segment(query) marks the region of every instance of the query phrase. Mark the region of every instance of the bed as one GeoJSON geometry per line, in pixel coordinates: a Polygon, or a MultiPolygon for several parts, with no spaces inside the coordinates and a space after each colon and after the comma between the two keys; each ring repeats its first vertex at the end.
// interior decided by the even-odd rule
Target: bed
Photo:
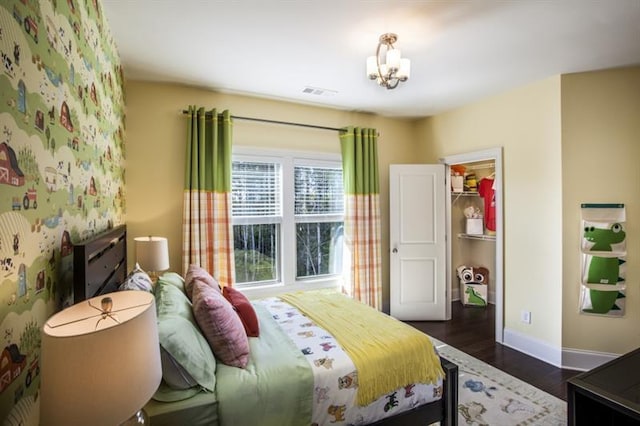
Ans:
{"type": "MultiPolygon", "coordinates": [[[[224,426],[250,424],[248,414],[261,416],[260,425],[369,424],[390,426],[395,425],[427,425],[438,422],[443,425],[457,425],[457,366],[441,357],[437,357],[444,376],[435,383],[419,383],[399,389],[404,397],[410,394],[411,398],[399,403],[400,398],[395,391],[382,396],[370,404],[388,412],[383,419],[358,412],[356,417],[344,413],[355,413],[357,407],[345,409],[338,404],[331,404],[321,417],[317,417],[316,405],[332,403],[321,400],[316,370],[330,370],[322,362],[327,356],[305,356],[305,333],[311,333],[324,339],[334,338],[315,321],[310,321],[305,312],[296,305],[295,297],[289,301],[283,298],[271,298],[251,302],[260,323],[260,337],[249,337],[250,346],[249,359],[246,369],[228,366],[215,359],[205,363],[195,355],[206,350],[201,344],[175,342],[192,360],[185,361],[162,348],[163,364],[163,376],[168,382],[175,383],[176,372],[181,375],[189,362],[196,364],[203,370],[185,380],[191,387],[182,386],[178,389],[168,385],[164,380],[156,396],[144,407],[154,425],[219,425],[224,426]],[[170,364],[179,369],[171,373],[164,368],[170,364]],[[315,326],[315,332],[300,328],[315,326]],[[413,390],[431,394],[426,397],[413,390]],[[288,327],[292,335],[286,335],[288,327]],[[202,386],[200,373],[204,377],[202,386]],[[264,377],[278,377],[273,380],[264,377]]],[[[126,226],[122,225],[74,247],[74,302],[117,290],[119,284],[126,279],[126,226]]],[[[191,336],[200,339],[198,327],[188,326],[189,321],[194,324],[189,302],[183,300],[184,278],[174,273],[167,273],[160,278],[154,290],[158,309],[158,320],[161,346],[165,335],[191,336]],[[187,326],[191,332],[187,332],[178,327],[187,326]],[[176,308],[178,313],[167,311],[176,308]]],[[[335,366],[341,368],[340,345],[331,340],[317,344],[332,349],[330,360],[337,359],[335,366]]],[[[351,378],[342,375],[339,380],[341,390],[349,390],[351,378]]],[[[358,398],[357,388],[352,398],[358,398]]]]}

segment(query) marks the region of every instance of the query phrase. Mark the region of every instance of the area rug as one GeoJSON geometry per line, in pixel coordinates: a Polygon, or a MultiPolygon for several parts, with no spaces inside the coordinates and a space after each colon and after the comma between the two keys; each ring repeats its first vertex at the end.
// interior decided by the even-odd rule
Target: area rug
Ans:
{"type": "Polygon", "coordinates": [[[567,425],[566,402],[518,379],[442,342],[433,339],[440,355],[458,365],[459,371],[459,382],[458,421],[459,425],[486,426],[508,426],[531,425],[550,426],[567,425]]]}

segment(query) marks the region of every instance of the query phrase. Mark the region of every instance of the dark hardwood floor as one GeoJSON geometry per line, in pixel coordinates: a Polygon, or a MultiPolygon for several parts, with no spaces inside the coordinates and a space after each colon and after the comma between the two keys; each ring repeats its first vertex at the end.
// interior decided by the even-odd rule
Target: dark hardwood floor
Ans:
{"type": "Polygon", "coordinates": [[[408,322],[407,323],[437,339],[450,345],[546,392],[566,401],[566,381],[580,372],[572,370],[562,369],[495,342],[495,306],[490,304],[487,308],[471,307],[465,307],[459,302],[452,302],[452,319],[448,321],[408,322]]]}

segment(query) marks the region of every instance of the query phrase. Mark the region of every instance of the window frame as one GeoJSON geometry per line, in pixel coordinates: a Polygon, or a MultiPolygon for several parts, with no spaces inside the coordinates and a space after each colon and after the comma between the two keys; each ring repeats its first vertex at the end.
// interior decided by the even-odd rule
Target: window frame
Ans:
{"type": "MultiPolygon", "coordinates": [[[[282,186],[281,195],[282,217],[280,222],[279,281],[271,283],[259,284],[250,283],[244,284],[236,284],[238,289],[252,297],[264,297],[288,291],[307,290],[325,288],[339,288],[344,281],[341,274],[296,278],[296,256],[290,256],[296,253],[296,222],[344,222],[344,213],[340,215],[334,214],[328,217],[323,215],[305,215],[304,220],[296,221],[295,208],[294,167],[298,165],[316,167],[343,168],[340,154],[302,151],[253,148],[251,147],[237,146],[233,148],[232,161],[278,162],[281,167],[281,176],[282,186]]],[[[246,218],[232,218],[232,225],[247,223],[246,218]]]]}

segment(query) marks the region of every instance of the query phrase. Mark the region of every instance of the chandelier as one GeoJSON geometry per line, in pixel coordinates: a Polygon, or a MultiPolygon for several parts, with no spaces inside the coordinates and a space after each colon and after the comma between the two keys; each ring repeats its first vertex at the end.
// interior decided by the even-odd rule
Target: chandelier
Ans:
{"type": "Polygon", "coordinates": [[[410,70],[410,60],[405,58],[401,58],[401,52],[393,46],[397,39],[397,35],[392,33],[386,33],[380,36],[375,56],[371,56],[367,58],[367,75],[372,80],[376,80],[380,86],[390,89],[396,88],[400,82],[404,82],[409,78],[410,70]]]}

